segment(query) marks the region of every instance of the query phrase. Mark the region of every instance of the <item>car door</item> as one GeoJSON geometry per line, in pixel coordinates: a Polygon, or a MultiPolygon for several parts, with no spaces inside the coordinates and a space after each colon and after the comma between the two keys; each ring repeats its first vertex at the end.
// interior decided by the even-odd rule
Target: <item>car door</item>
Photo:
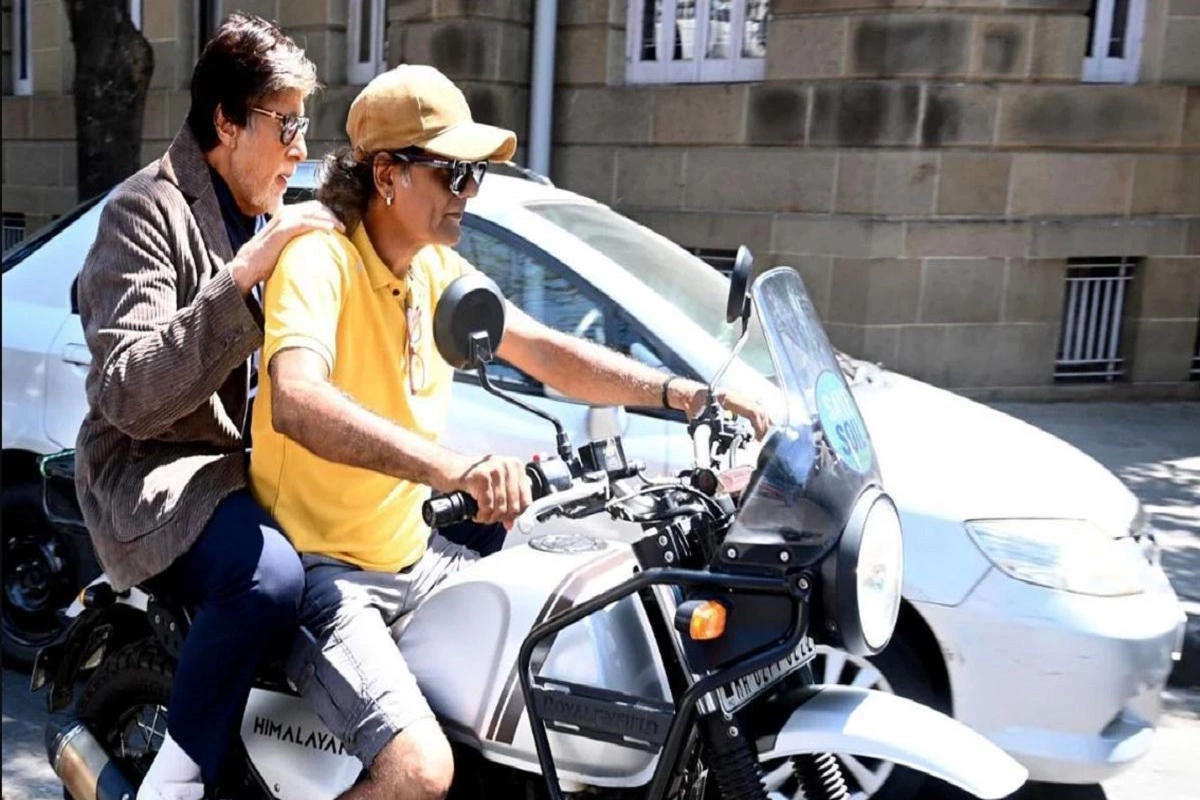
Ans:
{"type": "Polygon", "coordinates": [[[91,357],[85,340],[75,292],[76,284],[74,280],[69,288],[70,312],[60,327],[48,351],[46,365],[46,402],[44,422],[47,438],[60,448],[74,448],[78,431],[88,409],[85,385],[91,357]]]}
{"type": "MultiPolygon", "coordinates": [[[[493,279],[511,302],[535,319],[555,329],[617,350],[656,367],[670,369],[669,359],[619,306],[581,279],[564,264],[512,232],[480,218],[469,215],[457,250],[470,262],[493,279]]],[[[487,370],[493,383],[559,418],[575,446],[597,438],[621,434],[627,457],[644,461],[652,474],[660,473],[666,465],[669,435],[680,429],[671,412],[591,406],[567,399],[511,365],[496,361],[487,370]]],[[[471,452],[499,452],[522,458],[554,451],[554,432],[550,424],[487,393],[473,374],[459,373],[445,442],[450,447],[471,452]]]]}
{"type": "Polygon", "coordinates": [[[5,331],[5,448],[14,447],[41,454],[67,447],[74,447],[77,432],[87,410],[85,382],[89,357],[73,295],[73,286],[84,259],[96,235],[103,203],[102,195],[85,202],[44,229],[5,258],[4,293],[5,331]],[[25,353],[25,363],[13,361],[18,373],[9,371],[12,352],[36,341],[39,349],[25,353]],[[21,428],[29,434],[16,441],[9,434],[9,413],[21,422],[21,428]],[[41,391],[28,392],[36,385],[41,391]]]}

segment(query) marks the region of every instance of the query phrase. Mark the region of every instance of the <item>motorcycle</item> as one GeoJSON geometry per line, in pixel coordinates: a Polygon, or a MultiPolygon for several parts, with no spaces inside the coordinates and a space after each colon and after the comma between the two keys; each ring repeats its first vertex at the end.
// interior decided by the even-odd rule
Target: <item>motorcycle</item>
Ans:
{"type": "MultiPolygon", "coordinates": [[[[781,404],[753,465],[739,463],[751,436],[721,409],[715,392],[725,368],[711,381],[706,408],[690,425],[696,465],[679,475],[650,477],[626,458],[618,436],[574,448],[559,421],[492,386],[485,370],[504,331],[504,302],[495,284],[479,272],[455,280],[437,305],[434,328],[439,353],[455,367],[475,370],[485,389],[556,426],[556,453],[526,465],[535,498],[513,529],[530,540],[487,557],[445,582],[394,629],[397,643],[455,749],[454,797],[638,798],[683,800],[793,797],[839,800],[849,797],[834,752],[889,760],[940,778],[984,799],[1012,794],[1027,778],[1025,769],[980,735],[938,712],[899,697],[860,688],[816,685],[810,665],[818,642],[868,656],[885,648],[897,623],[902,577],[902,531],[896,508],[882,486],[870,438],[797,272],[775,268],[750,281],[752,259],[742,247],[732,274],[726,318],[742,328],[725,367],[735,361],[755,322],[770,347],[781,404]],[[597,514],[639,529],[631,545],[582,533],[571,522],[597,514]]],[[[48,757],[71,797],[128,800],[162,738],[172,668],[187,630],[188,613],[166,594],[139,587],[118,594],[102,577],[87,587],[69,610],[70,628],[37,656],[31,687],[49,690],[48,757]]],[[[362,769],[301,699],[282,664],[266,664],[255,680],[220,797],[330,800],[362,777],[362,769]]],[[[457,493],[427,500],[422,513],[433,528],[471,517],[477,511],[470,496],[457,493]]]]}

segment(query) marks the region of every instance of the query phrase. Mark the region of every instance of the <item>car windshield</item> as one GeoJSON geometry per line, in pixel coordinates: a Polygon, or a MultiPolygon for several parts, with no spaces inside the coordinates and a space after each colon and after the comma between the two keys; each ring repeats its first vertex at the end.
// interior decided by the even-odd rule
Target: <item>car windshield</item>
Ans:
{"type": "Polygon", "coordinates": [[[84,202],[68,213],[60,217],[39,230],[33,236],[18,243],[3,253],[2,266],[3,272],[7,272],[30,256],[78,219],[99,202],[107,194],[100,194],[84,202]]]}
{"type": "MultiPolygon", "coordinates": [[[[698,326],[730,351],[735,343],[741,328],[725,324],[725,306],[729,288],[729,280],[706,263],[664,237],[601,205],[593,203],[541,202],[528,204],[527,209],[570,233],[624,269],[627,274],[661,297],[667,299],[698,326]]],[[[770,353],[756,315],[751,321],[751,334],[740,355],[741,359],[763,376],[772,376],[773,368],[770,353]]]]}

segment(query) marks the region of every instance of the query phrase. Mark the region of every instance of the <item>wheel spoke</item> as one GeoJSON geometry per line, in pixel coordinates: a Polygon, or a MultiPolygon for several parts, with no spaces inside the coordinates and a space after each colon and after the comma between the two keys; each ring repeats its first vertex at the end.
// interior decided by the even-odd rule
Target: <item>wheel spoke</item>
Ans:
{"type": "Polygon", "coordinates": [[[154,745],[153,740],[153,735],[158,735],[160,746],[165,737],[165,723],[162,731],[159,730],[159,725],[161,713],[165,710],[162,706],[156,705],[154,708],[154,714],[151,723],[152,736],[149,744],[152,749],[154,745]]]}
{"type": "MultiPolygon", "coordinates": [[[[851,774],[863,790],[868,794],[874,794],[882,785],[886,777],[882,766],[878,772],[872,770],[852,755],[838,754],[837,757],[851,774]]],[[[885,765],[888,762],[880,762],[885,765]]]]}
{"type": "Polygon", "coordinates": [[[776,767],[766,774],[763,779],[764,786],[768,792],[776,791],[780,789],[785,782],[792,776],[793,772],[790,759],[785,759],[776,767]]]}
{"type": "Polygon", "coordinates": [[[835,685],[840,683],[847,659],[847,655],[842,651],[830,649],[825,652],[825,666],[823,683],[829,685],[835,685]]]}
{"type": "Polygon", "coordinates": [[[165,735],[158,729],[162,707],[157,705],[144,708],[134,720],[138,731],[142,737],[144,746],[143,753],[149,754],[155,751],[155,736],[162,740],[165,735]],[[145,722],[148,715],[150,718],[149,723],[145,722]]]}
{"type": "Polygon", "coordinates": [[[882,673],[869,663],[864,660],[858,663],[859,671],[853,680],[850,685],[859,688],[871,688],[881,686],[882,673]]]}

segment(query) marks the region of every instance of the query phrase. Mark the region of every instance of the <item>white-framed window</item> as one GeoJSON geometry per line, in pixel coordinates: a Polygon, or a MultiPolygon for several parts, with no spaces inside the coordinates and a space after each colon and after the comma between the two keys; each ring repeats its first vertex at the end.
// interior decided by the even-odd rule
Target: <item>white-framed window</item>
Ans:
{"type": "Polygon", "coordinates": [[[1084,61],[1083,80],[1088,82],[1133,83],[1137,81],[1140,63],[1143,36],[1146,0],[1092,0],[1089,15],[1090,24],[1086,57],[1084,61]]]}
{"type": "Polygon", "coordinates": [[[384,41],[387,7],[386,0],[351,0],[349,7],[347,52],[348,56],[348,82],[353,85],[361,85],[367,83],[384,69],[385,64],[384,51],[384,41]]]}
{"type": "Polygon", "coordinates": [[[768,22],[770,14],[770,0],[630,0],[628,7],[628,23],[627,80],[631,83],[685,83],[755,81],[764,78],[768,22]]]}
{"type": "Polygon", "coordinates": [[[200,0],[197,4],[197,56],[202,52],[207,43],[215,34],[222,20],[222,0],[200,0]]]}
{"type": "Polygon", "coordinates": [[[32,38],[30,14],[31,0],[13,0],[11,26],[13,38],[12,54],[13,95],[32,95],[32,65],[31,46],[32,38]]]}
{"type": "Polygon", "coordinates": [[[129,0],[129,11],[131,20],[134,27],[140,31],[143,26],[144,0],[129,0]]]}

